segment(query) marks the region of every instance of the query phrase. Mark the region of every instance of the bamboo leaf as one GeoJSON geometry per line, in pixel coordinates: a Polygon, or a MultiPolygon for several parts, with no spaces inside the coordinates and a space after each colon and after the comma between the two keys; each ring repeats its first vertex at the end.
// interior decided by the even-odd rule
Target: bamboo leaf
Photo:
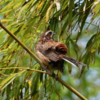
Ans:
{"type": "Polygon", "coordinates": [[[18,7],[23,3],[20,2],[14,6],[13,9],[17,8],[18,7]]]}
{"type": "Polygon", "coordinates": [[[2,19],[1,21],[2,23],[5,22],[12,21],[7,19],[2,19]]]}
{"type": "Polygon", "coordinates": [[[69,18],[68,19],[70,20],[68,20],[70,27],[72,24],[72,15],[73,17],[72,13],[72,9],[74,5],[74,0],[70,0],[69,9],[69,18]]]}
{"type": "Polygon", "coordinates": [[[22,7],[18,14],[18,21],[20,19],[22,14],[24,10],[28,8],[28,5],[26,5],[22,7]]]}
{"type": "Polygon", "coordinates": [[[50,21],[49,20],[50,13],[52,8],[54,4],[53,2],[49,7],[46,14],[46,22],[50,21]]]}
{"type": "Polygon", "coordinates": [[[17,74],[16,73],[12,74],[0,83],[0,90],[2,90],[8,86],[16,77],[20,75],[24,72],[26,71],[23,71],[17,74]]]}
{"type": "Polygon", "coordinates": [[[28,83],[31,88],[32,84],[32,83],[29,79],[28,83]]]}
{"type": "Polygon", "coordinates": [[[70,40],[72,44],[76,51],[79,51],[79,48],[77,44],[70,38],[70,40]]]}
{"type": "Polygon", "coordinates": [[[98,3],[97,3],[93,10],[93,13],[98,11],[100,7],[100,2],[98,3]]]}

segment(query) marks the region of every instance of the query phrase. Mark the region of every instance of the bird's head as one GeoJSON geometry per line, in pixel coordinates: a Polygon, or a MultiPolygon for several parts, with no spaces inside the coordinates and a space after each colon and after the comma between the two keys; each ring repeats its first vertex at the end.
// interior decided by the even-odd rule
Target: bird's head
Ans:
{"type": "Polygon", "coordinates": [[[46,30],[48,31],[43,32],[40,37],[40,40],[44,40],[42,41],[49,40],[53,40],[54,33],[55,35],[56,33],[51,30],[46,30]]]}

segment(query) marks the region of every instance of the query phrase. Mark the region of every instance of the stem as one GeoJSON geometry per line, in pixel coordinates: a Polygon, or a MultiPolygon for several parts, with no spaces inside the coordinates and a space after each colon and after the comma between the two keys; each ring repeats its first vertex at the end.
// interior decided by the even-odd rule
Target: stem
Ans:
{"type": "Polygon", "coordinates": [[[20,69],[30,71],[34,71],[47,74],[49,73],[39,70],[33,69],[21,67],[10,67],[8,68],[0,68],[0,70],[4,70],[13,69],[20,69]]]}
{"type": "MultiPolygon", "coordinates": [[[[32,51],[25,46],[19,39],[6,28],[1,22],[0,20],[0,25],[7,33],[21,45],[30,55],[31,56],[43,67],[44,67],[44,66],[40,60],[34,55],[32,51]]],[[[83,100],[88,100],[83,96],[77,91],[66,83],[62,80],[59,78],[55,76],[54,78],[66,87],[80,98],[83,100]]],[[[49,76],[53,76],[52,75],[46,72],[45,74],[48,74],[49,76]]],[[[30,70],[29,67],[28,69],[30,70]]],[[[35,69],[34,71],[36,71],[35,69]]],[[[2,69],[3,69],[3,68],[2,67],[2,69]]],[[[33,69],[32,68],[32,70],[33,70],[33,69]]],[[[41,70],[41,72],[42,72],[42,71],[41,70]]]]}
{"type": "Polygon", "coordinates": [[[86,98],[77,91],[72,87],[67,84],[62,80],[59,78],[57,78],[57,82],[58,81],[61,83],[71,91],[75,94],[81,99],[83,100],[87,100],[87,98],[86,98]]]}

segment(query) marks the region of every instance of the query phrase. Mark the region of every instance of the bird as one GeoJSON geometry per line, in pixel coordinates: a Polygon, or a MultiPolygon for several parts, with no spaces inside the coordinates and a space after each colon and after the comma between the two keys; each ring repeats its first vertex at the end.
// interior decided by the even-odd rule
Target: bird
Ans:
{"type": "Polygon", "coordinates": [[[54,39],[54,35],[57,34],[53,31],[51,30],[47,30],[45,31],[41,34],[39,42],[35,45],[35,52],[38,57],[44,65],[43,70],[46,70],[48,73],[53,74],[55,70],[57,70],[61,72],[63,72],[64,68],[64,61],[65,61],[77,67],[79,67],[80,64],[84,66],[86,66],[86,64],[84,64],[72,58],[67,56],[66,53],[67,55],[68,50],[67,46],[63,43],[55,41],[54,39]]]}

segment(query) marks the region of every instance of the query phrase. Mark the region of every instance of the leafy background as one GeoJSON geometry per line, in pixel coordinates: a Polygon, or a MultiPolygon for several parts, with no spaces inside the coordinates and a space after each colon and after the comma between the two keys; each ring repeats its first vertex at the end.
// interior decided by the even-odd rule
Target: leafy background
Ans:
{"type": "MultiPolygon", "coordinates": [[[[60,41],[66,44],[68,48],[68,52],[67,55],[84,63],[88,65],[90,69],[80,66],[80,70],[66,63],[65,64],[65,68],[64,72],[61,77],[65,82],[72,86],[89,100],[99,100],[100,96],[100,71],[99,64],[100,54],[99,56],[100,49],[100,4],[99,0],[43,0],[0,0],[0,19],[3,24],[20,40],[34,53],[34,47],[38,41],[40,34],[44,31],[50,29],[56,32],[55,40],[60,41]]],[[[46,75],[37,72],[24,70],[24,68],[37,69],[41,69],[39,64],[11,37],[0,27],[0,68],[8,68],[6,69],[0,70],[0,99],[5,100],[13,99],[14,100],[30,100],[28,99],[35,100],[48,100],[46,99],[55,100],[61,99],[64,100],[81,100],[77,96],[58,82],[52,78],[46,75]],[[14,69],[16,67],[19,69],[14,69]]]]}

